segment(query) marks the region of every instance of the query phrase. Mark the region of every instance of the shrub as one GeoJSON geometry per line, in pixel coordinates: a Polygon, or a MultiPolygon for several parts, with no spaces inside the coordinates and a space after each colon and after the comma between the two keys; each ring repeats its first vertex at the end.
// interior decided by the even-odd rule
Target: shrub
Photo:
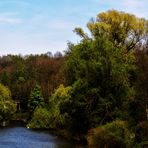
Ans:
{"type": "Polygon", "coordinates": [[[28,125],[31,128],[52,128],[56,129],[61,128],[67,128],[69,121],[69,117],[65,110],[67,110],[69,108],[70,100],[71,87],[65,87],[62,85],[60,85],[58,89],[56,89],[54,93],[51,97],[48,105],[43,107],[39,105],[35,110],[32,118],[28,125]]]}
{"type": "Polygon", "coordinates": [[[72,88],[70,87],[65,87],[62,85],[60,85],[55,91],[51,97],[50,99],[49,106],[50,107],[49,110],[52,115],[51,117],[50,115],[50,122],[51,120],[50,124],[51,128],[67,128],[69,124],[70,121],[69,120],[68,110],[69,110],[71,103],[71,94],[72,88]]]}
{"type": "Polygon", "coordinates": [[[16,110],[16,103],[12,100],[11,95],[11,94],[10,90],[6,87],[4,85],[0,84],[0,118],[1,122],[3,120],[9,120],[12,116],[12,114],[14,114],[16,110]]]}
{"type": "Polygon", "coordinates": [[[111,123],[107,123],[106,125],[100,126],[96,128],[91,131],[90,132],[88,136],[88,142],[89,146],[93,148],[93,147],[98,148],[120,148],[129,147],[132,139],[131,136],[131,135],[126,127],[126,123],[123,121],[114,121],[111,123]]]}
{"type": "Polygon", "coordinates": [[[42,129],[49,128],[49,123],[50,119],[49,121],[50,115],[48,114],[50,114],[48,110],[45,108],[37,107],[34,112],[33,117],[29,123],[28,123],[27,127],[35,129],[42,129]]]}
{"type": "Polygon", "coordinates": [[[89,146],[92,148],[108,148],[121,147],[125,147],[123,141],[120,140],[115,137],[116,136],[104,128],[102,127],[98,127],[100,128],[97,128],[93,134],[94,135],[91,135],[88,141],[89,141],[89,146]]]}

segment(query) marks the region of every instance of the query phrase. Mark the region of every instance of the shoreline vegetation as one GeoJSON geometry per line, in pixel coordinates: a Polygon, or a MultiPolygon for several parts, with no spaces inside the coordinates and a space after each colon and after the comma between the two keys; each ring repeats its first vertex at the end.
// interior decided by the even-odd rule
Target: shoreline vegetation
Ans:
{"type": "Polygon", "coordinates": [[[81,41],[76,44],[69,42],[67,51],[63,54],[58,52],[54,55],[49,52],[45,54],[21,56],[22,55],[9,55],[0,57],[0,122],[3,123],[9,121],[12,123],[19,122],[30,129],[37,130],[44,130],[49,131],[61,137],[72,140],[81,145],[93,148],[113,148],[117,147],[122,148],[143,148],[148,147],[148,21],[144,18],[139,18],[132,14],[127,13],[114,10],[99,13],[96,18],[88,22],[87,27],[90,34],[85,33],[82,28],[75,28],[74,32],[81,37],[81,41]]]}

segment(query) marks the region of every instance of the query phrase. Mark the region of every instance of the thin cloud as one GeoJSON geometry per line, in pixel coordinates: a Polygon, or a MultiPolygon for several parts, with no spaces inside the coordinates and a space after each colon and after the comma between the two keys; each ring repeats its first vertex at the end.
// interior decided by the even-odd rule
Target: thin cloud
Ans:
{"type": "Polygon", "coordinates": [[[11,24],[9,25],[21,24],[22,23],[22,19],[16,17],[14,13],[1,13],[0,16],[0,23],[3,24],[11,24]]]}
{"type": "Polygon", "coordinates": [[[114,9],[134,14],[139,17],[143,17],[148,18],[148,12],[147,0],[121,0],[117,1],[113,0],[74,0],[76,1],[62,0],[58,1],[52,0],[18,0],[0,0],[0,35],[1,33],[0,40],[1,41],[0,48],[0,54],[13,53],[20,53],[24,54],[29,53],[44,53],[48,51],[52,51],[53,52],[59,50],[65,50],[67,46],[66,45],[68,40],[75,43],[79,42],[79,37],[77,37],[73,31],[75,27],[82,27],[87,33],[86,25],[89,20],[94,17],[99,13],[112,9],[114,9]]]}

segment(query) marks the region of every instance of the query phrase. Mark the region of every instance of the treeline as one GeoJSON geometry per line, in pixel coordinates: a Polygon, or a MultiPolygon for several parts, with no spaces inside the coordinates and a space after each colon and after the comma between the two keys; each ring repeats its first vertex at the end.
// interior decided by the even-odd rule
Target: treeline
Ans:
{"type": "Polygon", "coordinates": [[[42,91],[45,102],[48,102],[49,97],[52,93],[53,91],[59,84],[64,83],[63,70],[62,66],[64,62],[65,58],[62,54],[62,53],[58,52],[53,55],[52,54],[48,52],[47,54],[37,55],[30,55],[26,56],[16,55],[9,55],[0,57],[0,82],[11,90],[12,96],[13,99],[20,102],[21,104],[21,109],[27,110],[28,108],[28,100],[30,96],[31,91],[35,86],[37,84],[41,86],[42,91]]]}
{"type": "Polygon", "coordinates": [[[81,37],[81,41],[77,44],[69,43],[68,48],[64,56],[56,57],[48,57],[47,55],[35,56],[30,56],[27,58],[23,58],[16,56],[10,56],[11,62],[1,67],[0,79],[2,83],[10,88],[14,98],[26,100],[26,107],[31,114],[32,115],[27,126],[31,128],[50,128],[55,129],[72,138],[78,140],[87,140],[89,146],[93,148],[130,147],[148,147],[148,61],[148,21],[143,18],[139,18],[134,15],[114,10],[111,10],[97,15],[96,19],[90,21],[87,25],[90,32],[90,36],[80,28],[76,28],[75,32],[81,37]]]}

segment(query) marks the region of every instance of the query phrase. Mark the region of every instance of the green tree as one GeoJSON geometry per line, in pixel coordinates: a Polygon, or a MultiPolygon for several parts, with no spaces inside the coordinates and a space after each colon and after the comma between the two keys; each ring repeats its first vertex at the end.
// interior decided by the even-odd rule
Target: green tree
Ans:
{"type": "Polygon", "coordinates": [[[52,128],[56,129],[61,128],[68,129],[70,122],[69,117],[67,113],[70,107],[71,103],[71,92],[72,88],[70,87],[65,87],[62,85],[60,85],[55,91],[51,97],[48,105],[47,104],[41,107],[37,107],[34,112],[33,117],[29,123],[28,126],[31,128],[52,128]]]}
{"type": "MultiPolygon", "coordinates": [[[[88,128],[94,127],[100,124],[104,124],[117,118],[126,119],[127,113],[127,105],[128,101],[134,97],[135,93],[132,83],[132,73],[135,73],[136,69],[135,62],[135,58],[134,51],[127,52],[124,47],[118,47],[107,37],[103,35],[101,37],[99,34],[94,37],[90,38],[86,37],[86,36],[82,38],[81,42],[76,45],[70,45],[70,50],[68,51],[67,60],[65,66],[65,74],[67,85],[72,85],[72,105],[68,112],[68,113],[72,120],[71,125],[71,129],[77,133],[79,132],[86,133],[88,128]]],[[[84,36],[82,29],[80,34],[78,33],[81,37],[84,36]]],[[[99,33],[99,30],[96,31],[95,28],[90,32],[95,31],[99,33]]]]}
{"type": "Polygon", "coordinates": [[[4,85],[0,84],[0,120],[8,120],[10,119],[12,114],[15,113],[16,109],[16,103],[12,100],[11,95],[11,94],[10,90],[6,87],[4,85]]]}
{"type": "Polygon", "coordinates": [[[49,106],[49,110],[52,116],[51,117],[50,122],[51,120],[51,125],[49,125],[53,128],[68,128],[69,126],[69,118],[68,111],[71,106],[71,99],[72,87],[65,87],[62,85],[60,85],[55,91],[51,97],[50,99],[49,106]]]}
{"type": "Polygon", "coordinates": [[[136,92],[136,96],[131,100],[130,99],[129,108],[129,120],[132,126],[135,125],[139,124],[139,123],[144,121],[148,121],[148,82],[148,51],[148,47],[144,48],[136,51],[136,62],[138,69],[137,73],[137,77],[136,77],[134,85],[135,85],[136,92]]]}
{"type": "Polygon", "coordinates": [[[28,106],[30,110],[31,108],[31,111],[34,111],[37,106],[42,105],[44,101],[41,91],[41,87],[38,85],[37,84],[31,92],[30,97],[30,98],[28,102],[28,106]]]}
{"type": "Polygon", "coordinates": [[[31,119],[27,125],[27,127],[34,129],[44,129],[49,128],[51,124],[50,119],[51,115],[50,117],[50,113],[47,108],[39,106],[40,107],[36,107],[35,111],[34,111],[32,119],[31,119]]]}
{"type": "Polygon", "coordinates": [[[0,82],[5,85],[7,86],[10,85],[10,75],[8,73],[4,72],[5,73],[1,73],[0,78],[0,82]]]}

